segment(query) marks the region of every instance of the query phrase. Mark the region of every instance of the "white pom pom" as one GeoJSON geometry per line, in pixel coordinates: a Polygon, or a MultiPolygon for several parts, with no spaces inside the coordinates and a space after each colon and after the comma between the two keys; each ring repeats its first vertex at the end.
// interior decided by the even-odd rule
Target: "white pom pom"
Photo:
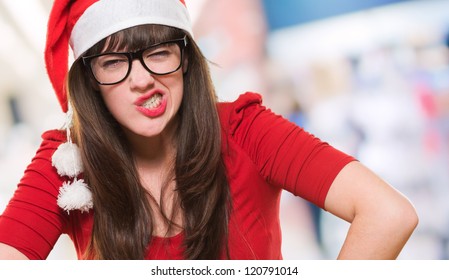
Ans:
{"type": "Polygon", "coordinates": [[[56,168],[59,175],[62,176],[76,177],[78,175],[83,171],[83,167],[82,163],[79,149],[77,145],[70,142],[67,142],[60,145],[55,152],[52,157],[52,165],[56,168]]]}
{"type": "Polygon", "coordinates": [[[67,211],[79,209],[79,210],[88,212],[93,206],[92,194],[88,187],[81,178],[81,180],[75,179],[71,184],[65,181],[60,189],[57,202],[58,206],[67,211]]]}

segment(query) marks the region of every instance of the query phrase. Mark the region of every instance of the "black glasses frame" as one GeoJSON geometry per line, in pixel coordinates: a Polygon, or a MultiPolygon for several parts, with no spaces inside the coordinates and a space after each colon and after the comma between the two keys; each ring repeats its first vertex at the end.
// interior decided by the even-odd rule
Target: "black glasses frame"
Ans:
{"type": "Polygon", "coordinates": [[[88,56],[83,56],[82,58],[84,65],[88,68],[90,73],[97,83],[101,85],[113,85],[118,84],[124,81],[129,75],[131,71],[132,67],[132,63],[135,59],[139,60],[144,68],[150,73],[154,75],[167,75],[175,72],[179,70],[183,63],[183,56],[184,50],[187,45],[187,36],[184,36],[183,38],[166,41],[154,44],[143,49],[133,52],[110,52],[104,53],[88,56]],[[176,43],[180,48],[180,63],[177,68],[171,71],[164,73],[158,73],[153,71],[147,66],[143,60],[143,53],[147,50],[167,43],[176,43]],[[91,66],[91,61],[96,58],[102,56],[110,54],[125,55],[128,59],[129,66],[126,75],[120,80],[116,82],[110,83],[103,83],[97,80],[91,66]]]}

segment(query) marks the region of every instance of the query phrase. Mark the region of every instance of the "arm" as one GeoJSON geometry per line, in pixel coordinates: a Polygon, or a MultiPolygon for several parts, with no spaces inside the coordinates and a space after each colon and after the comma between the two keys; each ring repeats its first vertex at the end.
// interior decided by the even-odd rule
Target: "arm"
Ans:
{"type": "Polygon", "coordinates": [[[396,258],[417,224],[417,217],[414,209],[408,200],[358,162],[337,150],[295,125],[261,106],[261,96],[253,94],[244,94],[236,102],[220,108],[222,125],[232,138],[247,154],[259,169],[260,173],[271,185],[281,187],[296,195],[308,200],[352,224],[339,256],[342,259],[391,259],[396,258]]]}
{"type": "Polygon", "coordinates": [[[351,162],[342,169],[332,184],[325,201],[325,210],[351,223],[346,239],[341,249],[338,259],[396,259],[418,223],[418,218],[413,206],[404,196],[394,189],[359,162],[351,162]]]}
{"type": "Polygon", "coordinates": [[[0,260],[28,260],[28,258],[23,254],[16,249],[10,246],[3,243],[0,243],[0,260]]]}
{"type": "Polygon", "coordinates": [[[61,142],[58,137],[61,133],[58,131],[52,131],[44,134],[42,143],[33,159],[26,169],[13,195],[4,211],[0,216],[0,258],[8,258],[10,259],[23,257],[15,248],[20,249],[23,255],[30,259],[45,259],[68,224],[68,217],[57,204],[57,199],[59,192],[59,187],[62,185],[64,178],[60,177],[52,165],[51,160],[53,153],[61,142]]]}

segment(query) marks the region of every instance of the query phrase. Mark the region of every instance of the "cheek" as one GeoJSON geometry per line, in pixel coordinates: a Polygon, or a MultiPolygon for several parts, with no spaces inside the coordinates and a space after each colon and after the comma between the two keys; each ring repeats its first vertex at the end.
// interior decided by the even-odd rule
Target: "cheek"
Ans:
{"type": "Polygon", "coordinates": [[[110,110],[112,105],[114,104],[114,99],[110,97],[112,96],[111,95],[106,93],[102,91],[101,90],[101,95],[104,102],[107,108],[110,110]]]}
{"type": "Polygon", "coordinates": [[[124,103],[123,97],[120,97],[120,95],[116,93],[105,90],[101,90],[101,95],[106,107],[109,111],[116,119],[118,116],[117,114],[123,111],[124,103]]]}

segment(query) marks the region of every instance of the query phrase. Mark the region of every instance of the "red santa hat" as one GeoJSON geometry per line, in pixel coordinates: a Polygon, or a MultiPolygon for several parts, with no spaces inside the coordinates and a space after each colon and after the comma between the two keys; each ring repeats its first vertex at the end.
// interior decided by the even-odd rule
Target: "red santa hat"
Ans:
{"type": "Polygon", "coordinates": [[[45,60],[48,74],[60,104],[64,112],[68,111],[67,93],[65,86],[65,79],[68,71],[69,57],[69,44],[72,49],[75,60],[91,47],[101,40],[116,32],[129,27],[145,24],[158,24],[176,27],[185,31],[192,35],[191,23],[184,0],[130,0],[126,1],[120,0],[55,0],[49,17],[45,55],[45,60]]]}

